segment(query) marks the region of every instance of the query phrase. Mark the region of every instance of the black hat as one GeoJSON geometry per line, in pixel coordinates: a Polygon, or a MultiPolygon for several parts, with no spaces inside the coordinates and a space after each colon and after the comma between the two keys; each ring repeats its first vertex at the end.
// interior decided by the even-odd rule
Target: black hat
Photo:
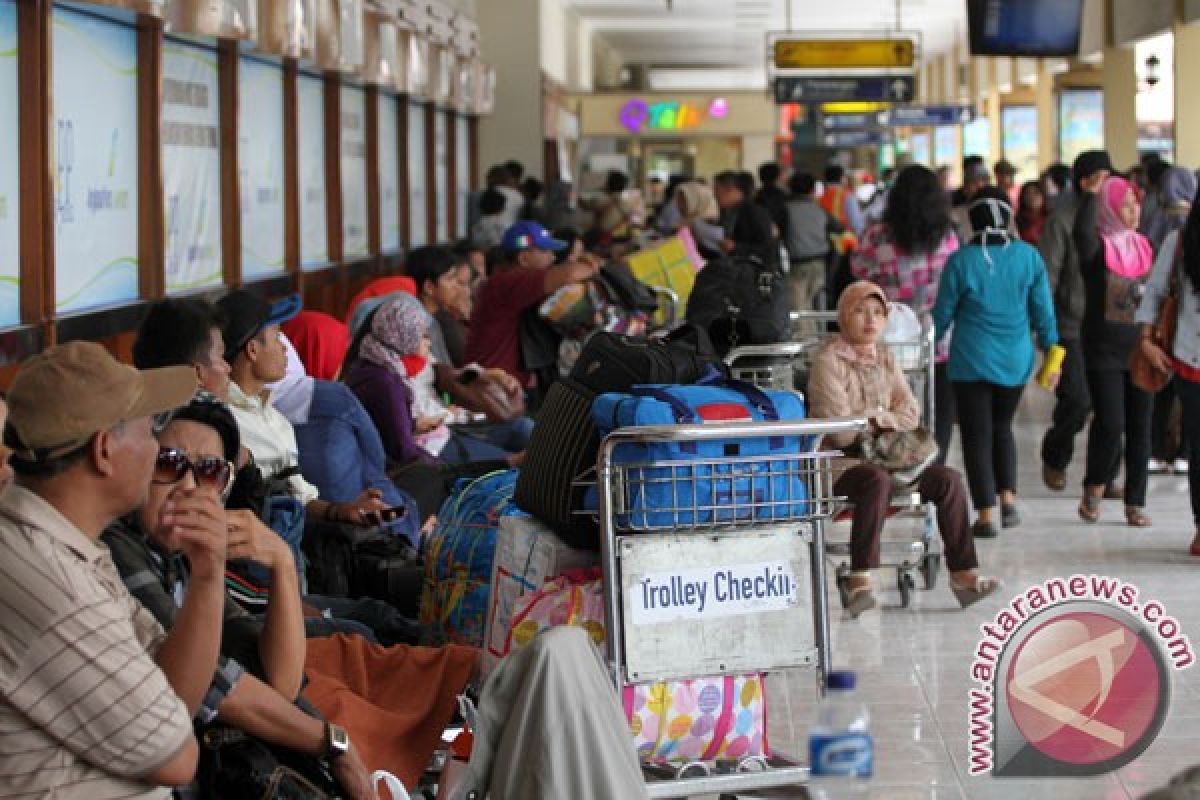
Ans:
{"type": "Polygon", "coordinates": [[[225,360],[231,364],[248,342],[264,328],[273,324],[280,324],[294,318],[303,307],[299,294],[290,295],[272,304],[255,294],[246,290],[236,290],[219,299],[216,304],[222,318],[222,334],[225,346],[225,360]]]}
{"type": "Polygon", "coordinates": [[[1072,179],[1076,186],[1084,179],[1102,170],[1112,173],[1116,171],[1106,150],[1089,150],[1081,153],[1076,157],[1072,167],[1072,179]]]}

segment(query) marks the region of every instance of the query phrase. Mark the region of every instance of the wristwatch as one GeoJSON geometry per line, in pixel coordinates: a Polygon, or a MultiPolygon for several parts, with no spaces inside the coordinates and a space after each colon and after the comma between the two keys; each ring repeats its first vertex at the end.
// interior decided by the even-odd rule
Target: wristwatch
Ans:
{"type": "Polygon", "coordinates": [[[325,726],[325,744],[324,757],[330,760],[335,760],[349,751],[350,741],[346,731],[342,726],[327,722],[325,726]]]}

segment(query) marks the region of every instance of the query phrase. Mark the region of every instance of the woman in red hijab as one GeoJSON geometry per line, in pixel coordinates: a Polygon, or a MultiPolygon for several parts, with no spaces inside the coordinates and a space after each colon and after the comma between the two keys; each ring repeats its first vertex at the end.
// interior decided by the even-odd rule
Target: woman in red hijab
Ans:
{"type": "Polygon", "coordinates": [[[309,376],[321,380],[331,381],[336,380],[349,344],[349,332],[346,324],[325,313],[305,310],[281,326],[283,331],[295,348],[309,376]]]}

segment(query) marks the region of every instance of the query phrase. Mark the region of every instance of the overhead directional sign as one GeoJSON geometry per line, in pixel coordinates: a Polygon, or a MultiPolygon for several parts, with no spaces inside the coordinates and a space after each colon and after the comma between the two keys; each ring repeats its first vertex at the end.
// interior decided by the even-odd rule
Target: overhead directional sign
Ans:
{"type": "Polygon", "coordinates": [[[912,69],[915,63],[915,48],[912,39],[779,39],[774,42],[773,51],[774,66],[778,69],[824,69],[837,68],[912,69]]]}
{"type": "Polygon", "coordinates": [[[820,77],[800,76],[777,76],[774,83],[776,103],[802,102],[807,103],[818,103],[838,101],[870,101],[904,103],[912,102],[915,94],[915,79],[911,76],[820,77]]]}
{"type": "Polygon", "coordinates": [[[880,124],[887,126],[912,126],[916,127],[967,124],[973,121],[975,114],[974,108],[970,106],[948,105],[935,105],[931,106],[909,106],[893,108],[879,113],[880,124]]]}
{"type": "Polygon", "coordinates": [[[823,134],[824,146],[835,148],[857,147],[882,144],[884,138],[882,132],[869,130],[861,130],[857,131],[841,131],[823,134]]]}
{"type": "Polygon", "coordinates": [[[877,128],[879,126],[877,114],[823,114],[821,120],[821,127],[827,131],[864,130],[877,128]]]}

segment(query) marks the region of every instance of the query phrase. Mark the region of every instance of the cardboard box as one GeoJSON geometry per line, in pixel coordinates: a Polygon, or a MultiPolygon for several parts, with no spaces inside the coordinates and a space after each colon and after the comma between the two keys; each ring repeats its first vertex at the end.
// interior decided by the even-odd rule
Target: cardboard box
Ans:
{"type": "Polygon", "coordinates": [[[508,629],[514,606],[519,598],[540,588],[543,583],[571,569],[590,567],[599,565],[599,552],[569,548],[542,522],[531,516],[506,516],[501,518],[494,562],[484,644],[482,671],[484,676],[488,675],[501,658],[507,654],[508,629]]]}

